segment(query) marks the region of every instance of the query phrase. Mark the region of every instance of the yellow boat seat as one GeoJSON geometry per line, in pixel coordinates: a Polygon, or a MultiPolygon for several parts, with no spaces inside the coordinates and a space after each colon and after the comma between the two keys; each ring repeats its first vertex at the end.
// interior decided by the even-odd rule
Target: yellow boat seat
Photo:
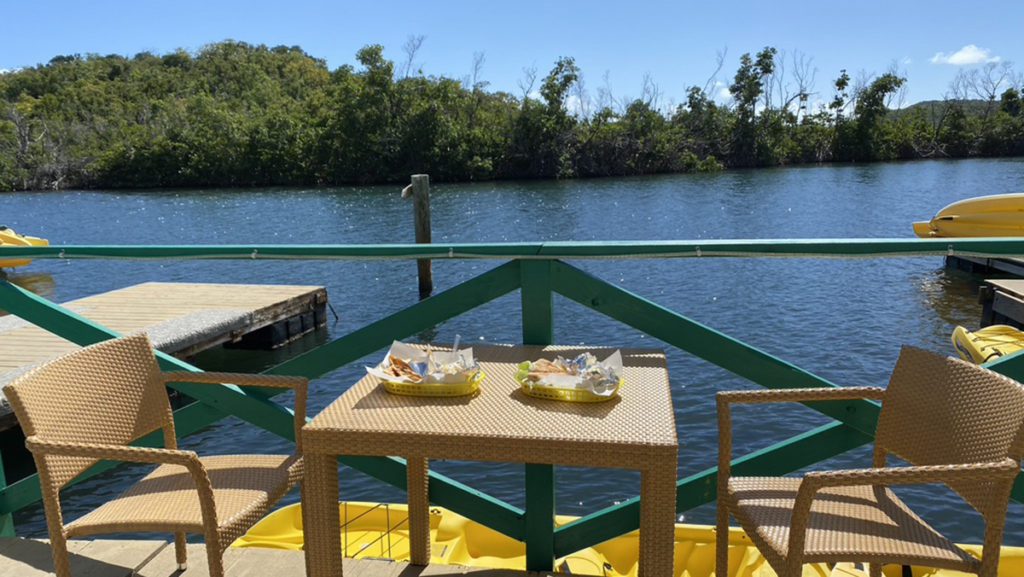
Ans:
{"type": "Polygon", "coordinates": [[[973,333],[961,326],[957,326],[952,333],[952,342],[958,354],[963,360],[977,364],[982,364],[1004,356],[1024,350],[1024,331],[1005,325],[992,325],[978,330],[973,333]]]}

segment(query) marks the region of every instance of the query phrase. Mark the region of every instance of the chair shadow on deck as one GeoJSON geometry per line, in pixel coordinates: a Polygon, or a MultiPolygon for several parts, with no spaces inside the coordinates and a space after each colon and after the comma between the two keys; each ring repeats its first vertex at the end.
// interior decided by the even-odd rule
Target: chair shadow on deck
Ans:
{"type": "MultiPolygon", "coordinates": [[[[170,543],[164,542],[153,542],[151,547],[126,551],[122,558],[117,560],[101,560],[89,555],[91,541],[70,541],[69,546],[69,559],[73,575],[87,575],[91,577],[129,577],[150,561],[170,543]]],[[[50,576],[54,575],[54,564],[49,542],[29,539],[11,538],[0,540],[0,574],[22,577],[50,576]]],[[[179,571],[165,577],[172,577],[178,575],[179,571]]]]}

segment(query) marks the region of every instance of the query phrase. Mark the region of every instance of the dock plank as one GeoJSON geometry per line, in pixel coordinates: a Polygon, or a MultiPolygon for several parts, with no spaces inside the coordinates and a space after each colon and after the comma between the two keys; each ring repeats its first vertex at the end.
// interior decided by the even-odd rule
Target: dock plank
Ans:
{"type": "MultiPolygon", "coordinates": [[[[129,577],[137,568],[141,567],[168,545],[166,541],[148,540],[99,540],[95,541],[71,541],[68,545],[71,563],[71,572],[76,577],[129,577]]],[[[41,577],[53,575],[52,554],[48,542],[38,540],[6,538],[0,541],[0,577],[41,577]]]]}
{"type": "MultiPolygon", "coordinates": [[[[174,545],[169,543],[168,546],[162,550],[147,563],[136,570],[136,577],[210,577],[205,546],[201,544],[187,544],[187,569],[183,572],[178,571],[174,545]]],[[[224,567],[227,575],[235,576],[234,566],[240,558],[243,550],[228,548],[224,554],[224,567]]],[[[266,571],[264,575],[280,577],[293,574],[293,572],[278,572],[266,571]]]]}

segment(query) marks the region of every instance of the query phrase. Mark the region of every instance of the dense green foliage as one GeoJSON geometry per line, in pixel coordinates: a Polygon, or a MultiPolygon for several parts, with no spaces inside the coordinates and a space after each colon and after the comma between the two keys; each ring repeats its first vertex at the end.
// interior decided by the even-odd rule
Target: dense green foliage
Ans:
{"type": "Polygon", "coordinates": [[[265,47],[225,41],[191,53],[56,57],[46,65],[0,74],[0,190],[81,187],[142,187],[360,183],[405,180],[410,173],[424,172],[441,181],[504,178],[562,178],[708,170],[737,166],[773,166],[793,163],[1024,154],[1024,116],[1019,91],[1011,87],[983,102],[983,115],[964,100],[947,100],[940,107],[911,107],[894,114],[889,105],[906,80],[894,72],[853,83],[844,70],[814,111],[809,103],[814,92],[802,85],[782,95],[781,57],[773,47],[743,57],[728,89],[731,103],[716,101],[708,88],[691,87],[681,104],[662,106],[656,87],[646,85],[642,98],[616,101],[607,90],[599,103],[591,102],[583,89],[582,74],[572,58],[560,58],[534,93],[532,76],[520,96],[486,90],[487,82],[410,74],[398,74],[379,46],[368,46],[357,53],[358,65],[332,70],[297,47],[265,47]]]}

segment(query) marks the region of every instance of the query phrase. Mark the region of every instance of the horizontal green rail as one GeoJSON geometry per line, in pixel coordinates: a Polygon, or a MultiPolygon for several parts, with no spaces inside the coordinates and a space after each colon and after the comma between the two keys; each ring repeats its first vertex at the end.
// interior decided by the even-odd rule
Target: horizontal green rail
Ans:
{"type": "Polygon", "coordinates": [[[662,241],[560,242],[504,243],[400,244],[373,245],[361,244],[299,245],[58,245],[41,247],[2,247],[4,257],[56,258],[201,259],[418,259],[422,258],[443,259],[612,259],[734,257],[770,257],[809,258],[833,257],[938,256],[956,254],[971,256],[1024,256],[1024,238],[973,239],[797,239],[662,241]]]}

